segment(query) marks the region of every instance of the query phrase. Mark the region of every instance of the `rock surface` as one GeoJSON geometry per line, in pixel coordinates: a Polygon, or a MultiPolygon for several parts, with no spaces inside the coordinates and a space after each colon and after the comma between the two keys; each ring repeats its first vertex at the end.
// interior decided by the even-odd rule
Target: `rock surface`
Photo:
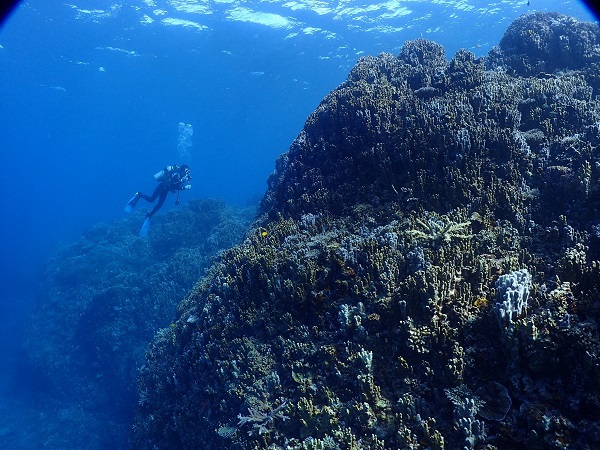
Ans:
{"type": "Polygon", "coordinates": [[[598,338],[600,279],[600,127],[598,27],[556,14],[531,14],[516,20],[488,58],[477,59],[464,49],[446,62],[442,46],[423,39],[407,42],[398,56],[361,57],[343,84],[324,98],[286,154],[280,156],[261,205],[261,214],[240,245],[229,250],[178,307],[178,322],[156,334],[141,375],[137,416],[132,439],[133,448],[355,449],[416,448],[591,448],[600,445],[600,343],[598,338]],[[557,60],[555,45],[567,42],[557,60]]]}

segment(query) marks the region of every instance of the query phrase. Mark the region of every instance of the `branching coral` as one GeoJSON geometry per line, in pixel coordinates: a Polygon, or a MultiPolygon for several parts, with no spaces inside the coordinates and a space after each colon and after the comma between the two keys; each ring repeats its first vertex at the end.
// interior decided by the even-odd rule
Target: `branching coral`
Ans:
{"type": "Polygon", "coordinates": [[[407,231],[408,234],[416,238],[437,243],[449,243],[454,239],[469,239],[473,236],[470,234],[465,234],[470,226],[470,222],[457,223],[445,218],[442,220],[437,220],[433,218],[430,218],[426,221],[417,218],[416,221],[424,230],[413,229],[407,231]]]}
{"type": "Polygon", "coordinates": [[[272,425],[275,419],[280,419],[284,421],[290,418],[284,415],[284,411],[288,404],[286,400],[282,404],[268,412],[261,411],[256,407],[249,407],[248,410],[249,415],[247,416],[238,415],[239,421],[237,425],[241,427],[247,423],[251,423],[254,427],[247,432],[250,436],[256,433],[260,435],[269,433],[271,431],[272,425]]]}

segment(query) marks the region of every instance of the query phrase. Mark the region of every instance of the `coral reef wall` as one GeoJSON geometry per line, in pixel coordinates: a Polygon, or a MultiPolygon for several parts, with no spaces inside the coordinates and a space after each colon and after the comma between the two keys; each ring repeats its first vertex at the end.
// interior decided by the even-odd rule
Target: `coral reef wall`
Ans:
{"type": "Polygon", "coordinates": [[[132,448],[358,449],[365,448],[588,448],[600,445],[600,351],[598,336],[600,281],[600,111],[599,95],[600,31],[597,26],[556,14],[532,14],[517,19],[487,58],[478,59],[462,49],[448,62],[440,45],[423,39],[407,42],[398,56],[361,57],[344,83],[324,98],[286,154],[280,155],[261,206],[261,215],[241,245],[229,250],[179,306],[176,326],[160,330],[150,347],[140,380],[140,400],[132,436],[132,448]]]}
{"type": "Polygon", "coordinates": [[[147,344],[158,329],[168,325],[174,317],[176,305],[195,284],[220,251],[239,242],[255,211],[237,211],[216,200],[191,200],[187,206],[155,217],[151,232],[146,239],[138,238],[137,232],[145,217],[141,211],[129,219],[111,224],[98,224],[86,232],[74,243],[63,248],[47,263],[43,286],[40,290],[40,304],[27,330],[26,351],[33,370],[45,384],[48,396],[65,405],[60,420],[53,429],[53,420],[47,420],[47,444],[55,448],[65,448],[77,442],[86,448],[125,448],[136,397],[137,370],[143,362],[147,344]]]}

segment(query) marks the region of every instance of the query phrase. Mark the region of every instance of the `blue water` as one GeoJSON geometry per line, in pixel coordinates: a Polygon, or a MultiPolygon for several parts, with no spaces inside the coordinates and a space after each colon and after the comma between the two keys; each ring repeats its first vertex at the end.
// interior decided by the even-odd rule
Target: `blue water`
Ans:
{"type": "MultiPolygon", "coordinates": [[[[544,0],[488,2],[471,0],[407,1],[361,1],[276,0],[268,1],[130,1],[115,3],[75,0],[71,2],[32,0],[21,3],[0,27],[0,190],[3,199],[0,226],[0,351],[0,366],[11,368],[18,358],[20,331],[27,321],[39,287],[40,271],[46,259],[60,246],[72,241],[96,222],[110,222],[123,217],[123,206],[136,190],[151,191],[155,185],[152,175],[166,164],[188,162],[193,172],[193,190],[182,193],[182,202],[193,197],[216,197],[237,205],[256,203],[266,189],[266,180],[278,155],[286,150],[320,100],[343,81],[359,56],[388,52],[397,54],[406,40],[424,37],[444,45],[449,59],[461,47],[483,56],[499,41],[511,21],[527,11],[558,11],[587,21],[595,18],[581,1],[544,0]],[[192,125],[193,133],[187,155],[179,155],[179,122],[192,125]]],[[[19,388],[6,369],[0,378],[0,394],[9,394],[19,388]]],[[[0,444],[7,429],[5,410],[0,410],[0,444]]],[[[175,207],[169,198],[163,210],[175,207]]]]}

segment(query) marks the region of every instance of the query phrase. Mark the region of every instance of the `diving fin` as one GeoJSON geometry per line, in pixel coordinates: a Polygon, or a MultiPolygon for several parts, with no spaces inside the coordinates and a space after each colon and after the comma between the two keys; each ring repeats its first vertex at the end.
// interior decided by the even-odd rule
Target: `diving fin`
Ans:
{"type": "Polygon", "coordinates": [[[136,193],[128,202],[125,207],[124,210],[128,213],[132,212],[132,211],[138,200],[138,197],[139,193],[136,193]]]}
{"type": "Polygon", "coordinates": [[[143,238],[147,236],[150,226],[150,217],[146,217],[146,218],[141,229],[139,233],[139,236],[143,238]]]}

